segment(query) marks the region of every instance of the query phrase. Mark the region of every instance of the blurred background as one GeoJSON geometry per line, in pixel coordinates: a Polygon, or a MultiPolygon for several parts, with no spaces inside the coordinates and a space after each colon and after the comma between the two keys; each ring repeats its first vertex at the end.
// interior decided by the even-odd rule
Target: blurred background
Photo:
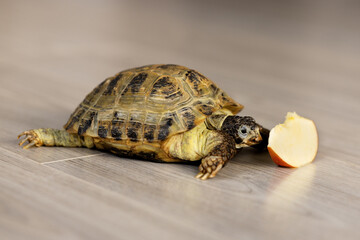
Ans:
{"type": "MultiPolygon", "coordinates": [[[[153,183],[136,178],[132,164],[142,169],[144,162],[131,162],[117,169],[121,161],[108,165],[114,156],[103,158],[105,173],[90,163],[86,165],[93,174],[86,174],[85,170],[49,164],[55,168],[131,199],[150,199],[147,208],[159,207],[162,215],[173,217],[194,226],[201,224],[201,213],[208,212],[204,216],[210,223],[202,228],[218,240],[216,225],[236,240],[240,233],[250,237],[286,239],[302,239],[313,236],[330,238],[345,237],[356,240],[360,202],[359,165],[358,161],[360,141],[356,134],[360,133],[360,0],[256,1],[207,0],[151,1],[74,0],[52,1],[0,0],[0,113],[1,147],[41,163],[48,159],[59,161],[94,153],[89,150],[57,150],[44,148],[23,152],[16,145],[15,136],[25,129],[45,127],[61,128],[77,105],[101,81],[124,69],[155,63],[169,63],[183,65],[197,70],[215,82],[245,107],[242,114],[254,116],[258,122],[269,128],[283,121],[287,111],[294,111],[315,121],[320,135],[320,148],[315,164],[296,172],[275,167],[267,155],[252,156],[249,152],[237,157],[231,167],[222,170],[224,175],[205,186],[191,178],[197,171],[193,166],[155,165],[148,163],[144,168],[182,171],[187,177],[174,179],[165,174],[153,190],[153,183]],[[137,185],[128,184],[126,188],[117,188],[120,176],[133,176],[137,185]],[[218,204],[204,200],[204,195],[212,199],[230,199],[226,204],[231,207],[226,211],[218,204]],[[111,186],[101,183],[103,178],[116,178],[111,186]],[[307,234],[291,230],[294,225],[307,234]],[[115,168],[115,175],[106,175],[115,168]],[[171,209],[180,210],[174,214],[171,209]]],[[[114,216],[123,213],[118,209],[112,211],[114,216]]],[[[167,227],[163,226],[161,231],[166,231],[167,227]]]]}
{"type": "MultiPolygon", "coordinates": [[[[245,106],[244,114],[255,115],[264,125],[271,126],[282,121],[286,111],[296,111],[317,121],[326,121],[329,134],[335,137],[337,133],[329,130],[339,127],[338,118],[343,118],[349,126],[345,131],[351,134],[359,118],[360,32],[360,1],[230,1],[108,1],[44,1],[12,1],[0,0],[0,56],[2,76],[0,80],[1,85],[10,85],[13,92],[21,91],[23,98],[44,99],[54,106],[48,116],[57,116],[55,120],[48,118],[43,121],[61,127],[70,113],[86,94],[105,78],[127,68],[156,63],[174,63],[194,68],[213,80],[232,96],[245,106]],[[66,100],[60,99],[50,92],[56,92],[66,100]],[[22,70],[26,76],[26,82],[22,76],[22,70]],[[24,89],[33,90],[30,95],[24,89]]],[[[1,102],[9,113],[15,111],[6,101],[1,102]]],[[[11,96],[2,95],[5,101],[15,94],[8,92],[11,96]]],[[[24,109],[20,111],[35,111],[24,109]]]]}
{"type": "MultiPolygon", "coordinates": [[[[1,65],[3,74],[11,68],[30,72],[35,75],[26,74],[27,82],[15,87],[19,90],[24,88],[37,89],[36,93],[39,98],[44,98],[48,92],[59,91],[68,101],[46,98],[58,107],[70,111],[94,86],[107,77],[127,68],[155,63],[174,63],[191,67],[203,73],[227,91],[237,100],[246,106],[245,113],[266,115],[263,120],[267,124],[273,124],[282,120],[285,111],[295,110],[306,115],[310,106],[316,112],[325,111],[343,116],[342,111],[358,110],[358,98],[360,62],[359,1],[217,1],[94,1],[12,1],[0,0],[0,34],[1,65]],[[267,122],[266,117],[276,118],[273,122],[267,122]],[[40,80],[36,74],[41,74],[46,81],[40,80]],[[258,113],[259,105],[264,106],[258,113]],[[66,87],[59,89],[59,84],[66,87]],[[38,89],[46,89],[46,93],[38,89]],[[333,106],[338,106],[336,112],[333,106]],[[286,98],[286,105],[282,102],[286,98]]],[[[18,80],[10,82],[9,78],[18,78],[12,74],[0,78],[1,84],[18,84],[18,80]]],[[[58,125],[66,121],[67,116],[58,118],[58,125]]],[[[351,114],[345,117],[354,120],[360,119],[351,114]]],[[[54,109],[53,114],[58,114],[64,110],[54,109]]]]}

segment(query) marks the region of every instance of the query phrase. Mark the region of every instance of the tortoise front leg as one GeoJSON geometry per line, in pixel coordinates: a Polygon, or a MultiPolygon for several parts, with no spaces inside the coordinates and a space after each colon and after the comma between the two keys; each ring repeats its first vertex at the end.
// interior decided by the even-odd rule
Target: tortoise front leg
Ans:
{"type": "Polygon", "coordinates": [[[231,158],[233,158],[236,152],[235,142],[233,138],[226,134],[222,132],[218,131],[212,131],[211,136],[208,137],[207,142],[205,146],[205,153],[208,152],[208,154],[201,161],[199,168],[199,172],[195,177],[204,180],[215,177],[222,167],[224,167],[231,158]]]}
{"type": "Polygon", "coordinates": [[[233,138],[224,132],[216,130],[210,130],[206,128],[205,124],[201,124],[190,131],[175,135],[166,141],[163,146],[164,150],[170,157],[187,161],[194,161],[201,160],[201,163],[199,167],[199,174],[195,177],[204,180],[214,177],[227,162],[235,155],[236,151],[235,142],[233,138]]]}

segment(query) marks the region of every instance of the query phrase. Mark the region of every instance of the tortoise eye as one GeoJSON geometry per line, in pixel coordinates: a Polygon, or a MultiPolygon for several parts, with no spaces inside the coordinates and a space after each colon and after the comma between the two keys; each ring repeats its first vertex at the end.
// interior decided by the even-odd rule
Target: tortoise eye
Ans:
{"type": "Polygon", "coordinates": [[[244,126],[240,128],[242,129],[240,130],[242,134],[246,134],[247,132],[247,128],[244,126]]]}
{"type": "Polygon", "coordinates": [[[251,129],[247,126],[241,126],[238,131],[239,137],[242,139],[246,138],[250,130],[251,129]]]}

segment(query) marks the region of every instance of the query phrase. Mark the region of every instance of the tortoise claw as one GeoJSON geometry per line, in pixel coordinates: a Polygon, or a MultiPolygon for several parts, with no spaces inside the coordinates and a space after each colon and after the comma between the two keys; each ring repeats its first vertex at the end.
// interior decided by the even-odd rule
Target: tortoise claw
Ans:
{"type": "Polygon", "coordinates": [[[224,165],[224,163],[225,163],[221,157],[217,157],[211,156],[202,160],[202,162],[199,168],[200,171],[195,177],[202,180],[206,180],[210,178],[214,178],[224,165]]]}
{"type": "Polygon", "coordinates": [[[19,145],[23,147],[23,149],[27,149],[33,146],[41,146],[42,144],[41,140],[38,136],[34,131],[24,131],[23,133],[19,134],[17,138],[19,139],[24,136],[25,136],[25,138],[19,142],[19,145]],[[27,140],[28,144],[22,146],[27,140]]]}
{"type": "Polygon", "coordinates": [[[22,132],[22,133],[18,135],[17,139],[21,138],[22,136],[26,136],[30,134],[30,132],[29,131],[26,131],[22,132]]]}
{"type": "Polygon", "coordinates": [[[30,141],[30,136],[28,136],[23,139],[23,140],[19,142],[19,146],[23,145],[26,141],[30,141]]]}
{"type": "Polygon", "coordinates": [[[30,143],[24,146],[23,145],[23,149],[27,149],[37,144],[34,142],[30,142],[30,143]]]}
{"type": "Polygon", "coordinates": [[[201,172],[200,172],[194,177],[200,179],[204,174],[201,172]]]}

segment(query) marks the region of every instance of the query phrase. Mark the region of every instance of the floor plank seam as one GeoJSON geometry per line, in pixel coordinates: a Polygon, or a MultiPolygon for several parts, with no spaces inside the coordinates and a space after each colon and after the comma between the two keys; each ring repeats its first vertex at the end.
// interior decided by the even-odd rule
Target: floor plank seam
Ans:
{"type": "Polygon", "coordinates": [[[0,147],[1,152],[2,151],[5,151],[13,154],[21,158],[23,158],[41,165],[46,165],[46,164],[59,162],[71,160],[76,159],[82,158],[86,158],[96,156],[104,155],[107,153],[100,153],[75,157],[63,159],[55,160],[47,162],[44,162],[42,163],[28,157],[7,149],[5,148],[0,147]]]}
{"type": "MultiPolygon", "coordinates": [[[[98,185],[80,178],[64,172],[53,167],[49,165],[42,164],[38,164],[53,171],[57,172],[69,178],[74,179],[84,184],[86,184],[107,193],[108,194],[119,197],[125,201],[127,201],[130,203],[135,204],[138,206],[146,206],[140,201],[134,201],[123,195],[118,193],[102,187],[98,185]]],[[[3,152],[7,152],[12,155],[16,158],[27,160],[37,163],[39,163],[27,157],[11,151],[7,149],[0,147],[0,151],[3,152]]],[[[106,154],[104,153],[99,153],[101,154],[97,154],[95,155],[106,154]]],[[[78,158],[82,158],[80,157],[75,157],[78,158]]]]}
{"type": "MultiPolygon", "coordinates": [[[[67,177],[70,178],[85,184],[91,186],[96,189],[99,189],[105,193],[115,197],[117,197],[121,199],[132,206],[140,209],[145,212],[145,211],[156,216],[171,222],[176,225],[180,225],[190,230],[191,231],[197,231],[197,228],[190,226],[187,225],[175,218],[159,212],[155,210],[150,209],[147,207],[148,205],[141,201],[136,199],[130,198],[119,193],[106,188],[101,187],[97,184],[93,183],[72,175],[64,172],[52,167],[50,164],[39,164],[42,166],[50,169],[53,171],[58,172],[67,177]]],[[[39,163],[27,157],[11,151],[0,147],[0,151],[5,151],[21,159],[28,160],[39,163]]],[[[107,153],[100,153],[98,154],[91,155],[91,156],[98,155],[102,155],[107,153]]],[[[75,157],[77,158],[73,158],[71,159],[83,158],[85,157],[75,157]]]]}
{"type": "Polygon", "coordinates": [[[79,159],[87,158],[97,156],[105,155],[107,153],[97,153],[99,154],[94,154],[82,156],[69,158],[56,160],[47,162],[39,163],[42,165],[46,165],[48,164],[60,162],[72,160],[79,159]]]}

